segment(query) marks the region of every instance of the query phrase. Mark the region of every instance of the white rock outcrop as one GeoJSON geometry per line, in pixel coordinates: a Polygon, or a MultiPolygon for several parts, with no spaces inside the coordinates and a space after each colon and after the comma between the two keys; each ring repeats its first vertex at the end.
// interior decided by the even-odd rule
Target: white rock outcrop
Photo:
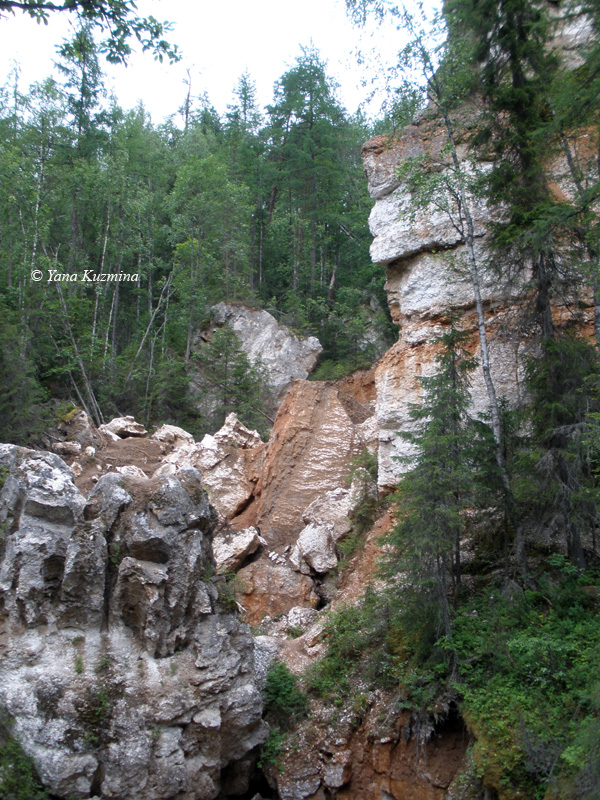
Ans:
{"type": "Polygon", "coordinates": [[[202,476],[202,483],[221,519],[228,520],[234,517],[250,502],[258,477],[264,445],[258,433],[247,428],[240,422],[235,414],[231,412],[226,419],[222,428],[213,435],[208,434],[198,443],[180,436],[174,440],[174,450],[164,458],[163,464],[154,472],[155,476],[176,475],[183,469],[191,467],[200,471],[202,476]]]}
{"type": "Polygon", "coordinates": [[[227,324],[239,338],[243,350],[253,362],[259,360],[266,368],[276,407],[280,404],[296,379],[306,379],[313,369],[322,350],[322,346],[316,337],[307,337],[299,336],[280,323],[267,311],[237,304],[220,303],[212,308],[215,323],[221,326],[227,324]]]}
{"type": "Polygon", "coordinates": [[[58,456],[0,444],[1,489],[0,523],[5,535],[0,561],[0,707],[13,735],[32,758],[44,784],[54,796],[149,800],[210,800],[247,791],[252,751],[266,739],[267,729],[261,719],[262,700],[253,675],[253,642],[248,628],[220,607],[216,585],[209,577],[212,571],[211,533],[217,519],[201,489],[199,473],[192,468],[182,469],[177,476],[135,480],[114,473],[101,476],[87,500],[76,490],[70,470],[58,456]]]}
{"type": "MultiPolygon", "coordinates": [[[[446,330],[446,313],[451,308],[462,310],[462,328],[472,333],[472,351],[479,352],[472,284],[468,270],[464,241],[447,213],[437,208],[412,206],[408,189],[398,177],[398,167],[409,158],[422,157],[426,167],[438,171],[450,168],[442,152],[447,137],[442,122],[426,113],[405,128],[397,140],[377,136],[363,146],[363,157],[371,195],[376,201],[370,217],[371,230],[375,238],[371,247],[371,256],[375,262],[386,266],[386,289],[392,318],[400,327],[399,341],[384,354],[376,369],[376,412],[378,435],[379,487],[393,488],[407,467],[406,457],[412,454],[411,445],[398,435],[400,431],[412,431],[415,424],[410,415],[411,405],[419,402],[421,393],[420,378],[435,374],[437,349],[432,342],[446,330]]],[[[475,225],[476,251],[480,264],[481,291],[486,310],[491,364],[497,395],[513,402],[520,399],[524,372],[514,331],[513,309],[528,275],[523,275],[520,283],[503,286],[488,265],[487,231],[491,222],[491,211],[481,199],[472,196],[468,201],[475,225]]],[[[468,161],[468,131],[478,113],[477,107],[465,107],[456,122],[459,157],[473,170],[486,171],[490,166],[483,160],[476,167],[468,161]]],[[[481,369],[472,373],[472,414],[485,415],[489,407],[481,369]]]]}
{"type": "Polygon", "coordinates": [[[213,539],[213,551],[217,573],[221,574],[235,571],[242,565],[246,558],[257,550],[263,541],[255,527],[251,526],[239,531],[218,532],[213,539]]]}

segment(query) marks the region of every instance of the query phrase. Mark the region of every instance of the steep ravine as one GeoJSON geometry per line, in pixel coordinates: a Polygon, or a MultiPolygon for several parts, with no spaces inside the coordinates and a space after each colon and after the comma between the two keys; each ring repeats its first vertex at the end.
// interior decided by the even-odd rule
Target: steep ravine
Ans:
{"type": "MultiPolygon", "coordinates": [[[[411,427],[410,404],[419,400],[419,377],[432,374],[437,350],[431,341],[445,329],[448,307],[458,308],[474,354],[478,346],[472,287],[460,268],[465,246],[446,217],[431,206],[410,214],[407,190],[397,176],[397,167],[410,157],[425,156],[433,165],[443,149],[445,132],[434,115],[425,112],[396,139],[377,137],[364,145],[363,156],[372,199],[373,260],[386,269],[388,300],[400,336],[372,369],[333,383],[305,380],[319,353],[320,343],[289,334],[265,312],[239,305],[221,306],[215,319],[238,330],[249,353],[258,354],[278,376],[273,396],[274,424],[267,443],[231,414],[221,429],[197,442],[182,429],[167,425],[150,435],[132,419],[118,419],[97,431],[82,411],[68,414],[48,440],[49,453],[0,444],[0,740],[12,735],[30,757],[52,797],[122,800],[209,800],[279,798],[286,800],[450,800],[461,795],[459,786],[471,737],[451,697],[435,717],[425,719],[396,705],[397,692],[365,685],[336,705],[312,698],[310,713],[288,736],[276,766],[256,767],[268,733],[261,692],[269,664],[280,658],[298,676],[325,652],[324,620],[328,610],[355,601],[375,574],[380,535],[392,526],[394,509],[381,507],[342,570],[339,562],[362,502],[385,495],[399,480],[407,444],[397,433],[411,427]],[[356,464],[369,453],[377,457],[377,479],[356,464]]],[[[519,314],[527,302],[523,281],[501,286],[491,270],[484,271],[482,289],[496,392],[514,402],[522,395],[524,358],[532,342],[519,314]]],[[[462,108],[455,118],[460,158],[465,155],[479,112],[475,106],[462,108]]],[[[472,197],[478,253],[485,255],[492,213],[481,200],[472,197]]],[[[568,169],[559,159],[549,165],[556,191],[569,195],[568,169]]],[[[476,372],[471,400],[476,413],[487,409],[483,378],[476,372]]],[[[553,307],[557,319],[571,314],[568,297],[553,307]]],[[[589,323],[590,307],[577,308],[584,326],[589,323]]]]}
{"type": "MultiPolygon", "coordinates": [[[[308,798],[445,798],[463,761],[469,735],[450,708],[425,735],[409,714],[394,711],[393,695],[368,690],[359,708],[329,708],[313,700],[312,714],[289,739],[277,769],[267,768],[268,792],[255,763],[268,729],[261,719],[261,688],[268,662],[280,657],[298,674],[324,652],[323,617],[327,609],[358,598],[374,571],[378,550],[377,538],[392,522],[384,511],[342,573],[337,569],[343,541],[352,531],[357,505],[378,490],[368,474],[351,466],[361,452],[377,453],[380,490],[397,481],[398,430],[406,424],[408,403],[418,398],[417,376],[431,371],[435,353],[429,341],[442,325],[446,275],[432,246],[460,248],[460,243],[445,241],[442,226],[429,235],[424,226],[395,238],[388,232],[396,223],[401,195],[393,176],[406,144],[379,139],[365,145],[365,164],[376,203],[373,219],[375,259],[388,262],[388,289],[393,315],[402,328],[399,340],[372,370],[337,382],[293,381],[278,410],[268,443],[230,416],[221,430],[197,443],[183,430],[166,426],[150,436],[132,420],[117,420],[97,432],[82,412],[72,414],[55,433],[52,446],[70,464],[73,473],[57,455],[33,453],[7,446],[2,449],[4,550],[1,572],[3,661],[0,670],[0,700],[12,722],[13,734],[33,757],[44,782],[56,796],[195,800],[260,795],[292,800],[308,798]],[[392,207],[380,221],[381,203],[392,207]]],[[[435,143],[435,122],[424,120],[406,133],[416,141],[435,143]]],[[[501,370],[508,392],[519,391],[513,352],[507,344],[508,359],[501,370]]],[[[255,310],[234,306],[225,312],[231,325],[237,313],[251,327],[255,310]]],[[[467,287],[462,286],[465,320],[472,318],[467,287]]],[[[510,308],[497,300],[498,318],[510,308]]]]}

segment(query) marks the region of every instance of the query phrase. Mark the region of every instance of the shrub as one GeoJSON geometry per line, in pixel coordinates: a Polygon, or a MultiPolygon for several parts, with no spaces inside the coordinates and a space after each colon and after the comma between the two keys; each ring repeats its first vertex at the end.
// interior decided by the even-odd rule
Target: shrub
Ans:
{"type": "Polygon", "coordinates": [[[271,765],[281,772],[282,768],[280,758],[287,735],[285,732],[276,727],[272,727],[269,732],[269,735],[262,748],[260,759],[257,766],[262,769],[267,766],[271,765]]]}
{"type": "Polygon", "coordinates": [[[265,710],[265,715],[283,728],[289,728],[297,721],[306,715],[308,711],[308,700],[306,694],[298,687],[298,679],[283,662],[277,661],[270,668],[267,674],[264,692],[265,710]]]}

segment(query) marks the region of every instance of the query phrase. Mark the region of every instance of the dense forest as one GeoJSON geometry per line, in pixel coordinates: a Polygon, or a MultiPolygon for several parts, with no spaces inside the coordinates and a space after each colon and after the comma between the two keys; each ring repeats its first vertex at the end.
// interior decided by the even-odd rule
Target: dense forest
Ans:
{"type": "MultiPolygon", "coordinates": [[[[33,441],[56,408],[49,400],[71,400],[87,409],[96,424],[119,413],[135,414],[147,424],[176,421],[198,434],[223,420],[202,419],[188,394],[189,375],[198,365],[193,341],[218,301],[241,301],[267,309],[296,332],[317,335],[325,349],[317,377],[335,377],[373,359],[373,338],[384,342],[389,333],[381,270],[369,263],[368,203],[359,150],[370,131],[363,120],[349,117],[336,98],[335,88],[317,51],[306,48],[276,84],[272,104],[264,111],[257,106],[253,81],[247,73],[241,76],[226,114],[220,118],[206,97],[193,97],[190,84],[178,111],[165,123],[153,125],[143,107],[125,112],[105,93],[98,49],[88,24],[60,49],[59,79],[49,78],[21,92],[17,67],[1,92],[0,355],[4,379],[0,394],[0,440],[33,441]]],[[[215,375],[222,363],[237,365],[236,381],[251,369],[235,342],[221,336],[203,356],[204,375],[215,375]]],[[[260,398],[260,376],[250,374],[246,383],[260,398]]]]}

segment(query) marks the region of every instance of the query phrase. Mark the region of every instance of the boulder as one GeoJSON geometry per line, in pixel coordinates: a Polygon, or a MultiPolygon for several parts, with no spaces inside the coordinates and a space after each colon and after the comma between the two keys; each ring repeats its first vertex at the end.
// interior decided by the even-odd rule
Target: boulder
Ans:
{"type": "Polygon", "coordinates": [[[236,596],[244,609],[246,622],[252,625],[257,624],[266,616],[274,617],[286,613],[295,606],[315,607],[318,603],[319,599],[315,591],[313,582],[308,576],[300,574],[287,565],[274,564],[264,557],[239,570],[234,585],[236,596]]]}
{"type": "Polygon", "coordinates": [[[290,557],[290,562],[295,569],[304,572],[303,565],[305,564],[316,573],[326,573],[337,566],[337,558],[333,536],[330,527],[311,523],[304,528],[300,534],[290,557]]]}
{"type": "Polygon", "coordinates": [[[337,541],[344,537],[352,529],[351,515],[355,501],[355,497],[349,488],[338,487],[329,491],[318,497],[303,511],[302,518],[305,524],[325,525],[330,528],[333,538],[337,541]]]}
{"type": "Polygon", "coordinates": [[[192,435],[180,427],[174,425],[164,424],[152,434],[151,438],[158,441],[173,445],[174,447],[178,447],[184,444],[193,444],[194,440],[192,435]]]}
{"type": "Polygon", "coordinates": [[[261,538],[256,527],[251,526],[239,531],[218,532],[213,539],[213,551],[217,572],[221,574],[235,571],[242,565],[246,558],[257,550],[261,543],[261,538]]]}
{"type": "Polygon", "coordinates": [[[262,439],[256,430],[250,430],[245,426],[240,421],[235,413],[231,412],[226,418],[222,427],[214,434],[214,438],[218,444],[247,449],[256,447],[262,444],[262,439]]]}
{"type": "Polygon", "coordinates": [[[99,426],[98,430],[102,433],[108,434],[111,439],[115,440],[114,437],[121,439],[129,437],[146,437],[148,433],[142,425],[135,421],[134,417],[130,416],[121,417],[115,418],[108,423],[99,426]]]}
{"type": "MultiPolygon", "coordinates": [[[[320,342],[313,336],[306,337],[297,335],[280,323],[267,311],[240,304],[218,303],[212,310],[214,323],[218,326],[228,325],[238,337],[242,348],[252,362],[260,362],[265,368],[268,376],[271,399],[271,412],[275,411],[295,381],[307,378],[315,366],[322,349],[320,342]]],[[[197,339],[196,346],[201,347],[201,342],[197,339]]]]}
{"type": "Polygon", "coordinates": [[[251,500],[261,464],[264,445],[258,433],[247,428],[239,421],[236,415],[232,413],[227,418],[222,428],[213,435],[206,434],[200,443],[181,441],[174,451],[165,457],[163,464],[155,471],[154,476],[176,475],[183,469],[191,467],[201,472],[203,486],[207,489],[213,505],[222,520],[230,520],[242,510],[251,500]]]}
{"type": "Polygon", "coordinates": [[[81,444],[76,441],[62,441],[60,442],[54,442],[52,445],[52,450],[56,453],[60,455],[77,455],[81,452],[82,448],[81,444]]]}

